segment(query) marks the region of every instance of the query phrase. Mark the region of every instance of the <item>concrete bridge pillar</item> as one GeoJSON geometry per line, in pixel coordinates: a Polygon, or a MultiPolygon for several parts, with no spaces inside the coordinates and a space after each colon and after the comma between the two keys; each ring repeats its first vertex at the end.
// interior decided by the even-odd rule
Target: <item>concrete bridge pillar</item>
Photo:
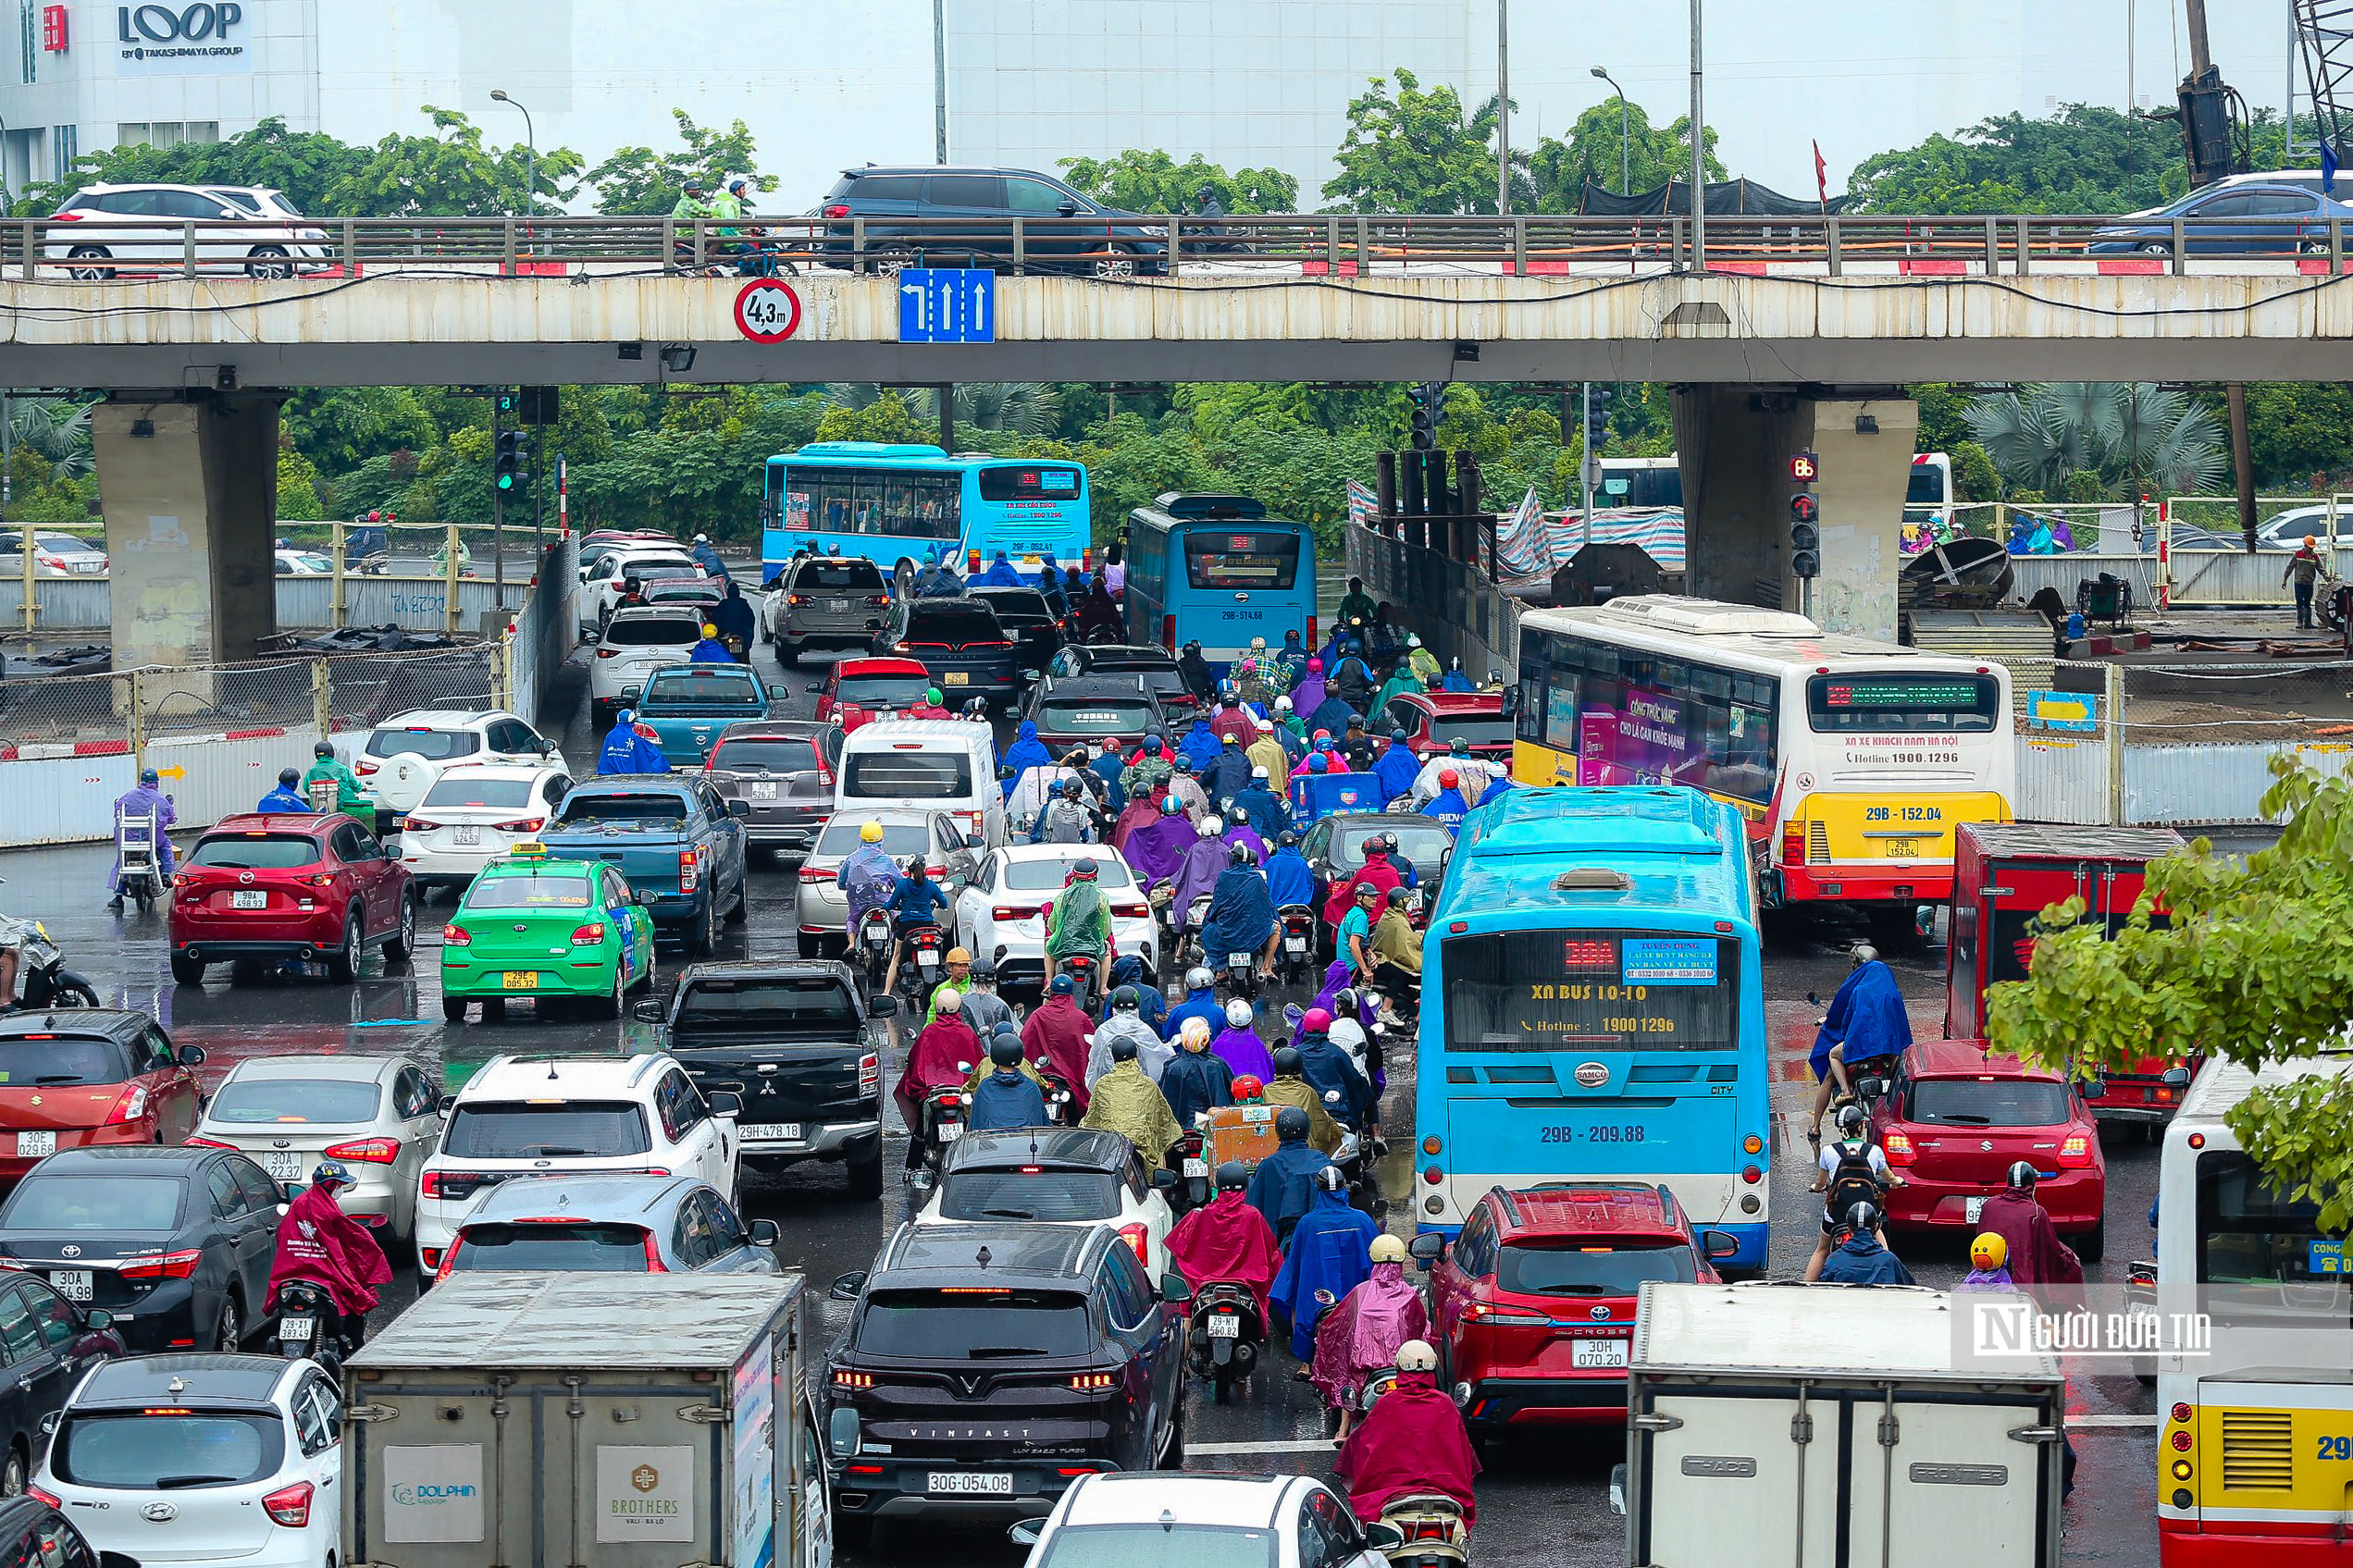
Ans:
{"type": "Polygon", "coordinates": [[[1901,528],[1917,430],[1917,404],[1908,398],[1839,390],[1698,384],[1677,387],[1674,408],[1686,518],[1687,591],[1698,597],[1809,612],[1823,627],[1890,641],[1896,638],[1901,528]],[[1822,573],[1809,586],[1790,575],[1790,457],[1807,449],[1817,454],[1822,573]]]}
{"type": "Polygon", "coordinates": [[[254,659],[276,630],[274,537],[280,393],[193,391],[149,394],[116,393],[93,411],[93,441],[110,560],[114,668],[209,664],[254,659]]]}

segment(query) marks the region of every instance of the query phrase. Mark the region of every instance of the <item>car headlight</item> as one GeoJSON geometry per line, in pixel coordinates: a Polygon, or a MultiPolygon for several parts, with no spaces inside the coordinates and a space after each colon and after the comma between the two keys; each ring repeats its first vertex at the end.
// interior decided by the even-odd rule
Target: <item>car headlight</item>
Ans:
{"type": "Polygon", "coordinates": [[[1168,233],[1167,226],[1147,225],[1138,227],[1137,232],[1144,237],[1165,238],[1168,233]]]}

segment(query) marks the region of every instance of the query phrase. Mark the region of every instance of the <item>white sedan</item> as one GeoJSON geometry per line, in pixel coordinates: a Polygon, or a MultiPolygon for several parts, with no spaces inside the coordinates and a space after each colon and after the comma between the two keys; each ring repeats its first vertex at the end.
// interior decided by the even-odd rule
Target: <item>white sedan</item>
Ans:
{"type": "Polygon", "coordinates": [[[1384,1557],[1371,1547],[1345,1499],[1317,1476],[1131,1473],[1117,1475],[1082,1475],[1066,1489],[1046,1518],[1022,1521],[1008,1531],[1015,1544],[1031,1548],[1027,1568],[1127,1561],[1142,1556],[1134,1543],[1149,1540],[1151,1561],[1166,1562],[1248,1562],[1269,1568],[1387,1568],[1384,1557]]]}
{"type": "Polygon", "coordinates": [[[407,817],[401,839],[401,858],[421,890],[437,886],[464,887],[490,860],[503,858],[517,845],[538,838],[573,783],[563,767],[546,763],[536,765],[456,765],[446,768],[407,817]]]}
{"type": "Polygon", "coordinates": [[[969,949],[976,960],[994,963],[1001,985],[1042,984],[1045,970],[1046,904],[1059,896],[1072,866],[1092,859],[1098,867],[1098,883],[1112,910],[1115,952],[1121,955],[1141,955],[1148,975],[1158,982],[1158,933],[1147,901],[1129,867],[1115,850],[1101,845],[1043,844],[1009,846],[990,852],[955,899],[951,913],[958,944],[969,949]]]}
{"type": "Polygon", "coordinates": [[[1158,1183],[1168,1173],[1148,1169],[1126,1137],[1108,1131],[1071,1127],[966,1134],[949,1147],[936,1190],[915,1220],[918,1224],[986,1223],[1012,1218],[1026,1223],[1083,1227],[1102,1225],[1113,1228],[1135,1253],[1148,1278],[1157,1279],[1172,1267],[1164,1247],[1174,1218],[1158,1183]]]}

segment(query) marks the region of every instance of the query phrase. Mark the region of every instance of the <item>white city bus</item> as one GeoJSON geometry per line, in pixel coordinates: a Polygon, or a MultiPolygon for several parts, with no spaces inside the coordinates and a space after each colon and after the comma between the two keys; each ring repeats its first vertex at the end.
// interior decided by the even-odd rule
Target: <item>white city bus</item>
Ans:
{"type": "Polygon", "coordinates": [[[1951,896],[1954,830],[1960,822],[2011,820],[2016,761],[2009,673],[2000,665],[1823,631],[1804,616],[1694,599],[1636,595],[1591,608],[1531,611],[1522,617],[1513,774],[1528,784],[1682,784],[1736,805],[1745,816],[1765,904],[1824,902],[1862,906],[1889,937],[1909,928],[1914,907],[1951,896]]]}

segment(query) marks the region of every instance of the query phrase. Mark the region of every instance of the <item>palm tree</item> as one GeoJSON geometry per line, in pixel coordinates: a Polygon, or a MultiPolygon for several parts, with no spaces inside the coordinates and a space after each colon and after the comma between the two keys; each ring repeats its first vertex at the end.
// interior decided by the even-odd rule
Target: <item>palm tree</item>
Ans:
{"type": "Polygon", "coordinates": [[[2009,486],[2056,494],[2075,473],[2093,472],[2108,484],[2153,485],[2176,492],[2199,490],[2219,479],[2226,463],[2221,434],[2212,414],[2179,389],[2149,384],[2051,383],[1975,399],[1964,414],[1972,430],[2009,486]]]}
{"type": "MultiPolygon", "coordinates": [[[[958,424],[1029,437],[1049,434],[1059,423],[1059,393],[1052,385],[1038,383],[956,383],[954,403],[958,424]]],[[[824,387],[828,400],[838,406],[853,409],[864,408],[881,397],[883,389],[873,383],[836,383],[824,387]]],[[[931,388],[893,389],[918,420],[937,420],[937,394],[931,388]]]]}
{"type": "Polygon", "coordinates": [[[16,448],[34,451],[50,463],[52,480],[79,479],[90,474],[94,466],[91,417],[92,405],[57,399],[23,401],[13,405],[8,421],[12,440],[16,448]]]}

